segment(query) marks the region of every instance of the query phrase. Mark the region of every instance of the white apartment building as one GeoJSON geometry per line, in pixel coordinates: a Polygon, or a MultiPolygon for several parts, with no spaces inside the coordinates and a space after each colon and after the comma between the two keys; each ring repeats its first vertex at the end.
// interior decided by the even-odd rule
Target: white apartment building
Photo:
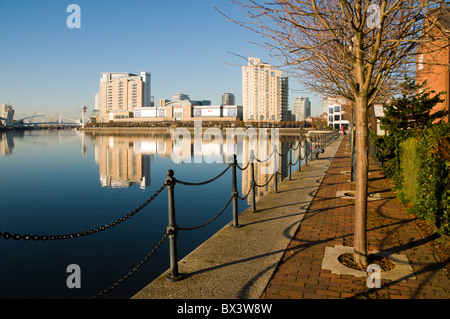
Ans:
{"type": "Polygon", "coordinates": [[[292,114],[295,116],[295,121],[304,121],[309,117],[311,116],[311,103],[308,97],[307,97],[300,96],[295,98],[293,108],[292,114]]]}
{"type": "Polygon", "coordinates": [[[116,119],[132,117],[134,108],[151,107],[151,78],[150,73],[142,72],[138,75],[129,73],[101,73],[99,94],[96,98],[98,105],[98,111],[97,122],[103,122],[112,121],[116,119]]]}
{"type": "Polygon", "coordinates": [[[344,109],[344,107],[346,104],[344,99],[338,98],[325,97],[323,100],[322,109],[323,113],[327,113],[327,120],[328,126],[330,126],[334,129],[342,130],[342,126],[346,130],[348,130],[349,124],[350,114],[347,115],[344,109]]]}
{"type": "Polygon", "coordinates": [[[288,78],[282,76],[282,71],[273,69],[270,64],[261,62],[260,59],[250,57],[248,60],[248,65],[242,67],[243,95],[243,117],[244,121],[281,121],[286,120],[288,104],[288,78]]]}

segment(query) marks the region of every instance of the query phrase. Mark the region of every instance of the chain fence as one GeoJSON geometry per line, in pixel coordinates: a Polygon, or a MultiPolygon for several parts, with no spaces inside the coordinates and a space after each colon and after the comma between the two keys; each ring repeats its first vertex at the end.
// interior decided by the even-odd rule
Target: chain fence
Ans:
{"type": "MultiPolygon", "coordinates": [[[[218,218],[225,211],[232,201],[234,201],[233,210],[237,209],[237,200],[246,200],[251,193],[253,204],[255,201],[255,187],[265,187],[278,175],[283,176],[291,166],[301,165],[300,161],[305,159],[312,153],[308,151],[308,142],[306,136],[302,145],[302,135],[295,148],[290,141],[288,151],[283,154],[279,153],[276,148],[272,152],[266,159],[262,160],[255,157],[252,152],[250,161],[243,167],[238,165],[235,154],[234,158],[234,162],[230,163],[224,170],[214,177],[205,181],[199,182],[190,182],[179,180],[173,177],[173,171],[168,170],[168,176],[170,176],[156,192],[137,208],[120,218],[108,224],[85,231],[75,233],[59,235],[32,235],[16,233],[12,234],[8,232],[0,230],[0,237],[5,239],[42,241],[53,240],[61,240],[77,238],[97,233],[114,227],[126,221],[141,211],[147,206],[166,188],[168,189],[169,199],[173,199],[174,186],[177,184],[188,186],[196,186],[205,185],[213,182],[221,177],[231,168],[233,168],[233,190],[231,195],[223,207],[214,217],[200,225],[191,227],[180,227],[176,224],[168,226],[165,233],[156,245],[137,265],[113,284],[90,298],[91,299],[96,299],[105,295],[128,279],[135,273],[154,255],[167,239],[172,241],[170,254],[171,256],[171,267],[168,274],[175,278],[179,278],[177,263],[172,264],[173,260],[176,260],[176,245],[173,245],[177,235],[178,231],[187,231],[199,229],[208,225],[218,218]],[[236,169],[244,171],[253,167],[255,161],[259,163],[265,163],[269,161],[275,153],[284,158],[289,154],[289,163],[283,172],[277,171],[273,173],[266,183],[262,184],[257,184],[252,173],[252,180],[246,195],[242,197],[237,190],[236,179],[236,169]],[[299,150],[299,154],[295,163],[291,162],[292,150],[299,150]],[[304,156],[301,155],[301,149],[304,150],[304,156]]],[[[329,141],[330,137],[319,135],[319,145],[326,146],[329,141]]],[[[169,206],[169,220],[171,219],[170,214],[174,214],[174,207],[169,206]]],[[[237,212],[233,211],[233,218],[237,219],[237,212]]],[[[234,224],[238,226],[238,220],[233,220],[234,224]]],[[[310,136],[310,145],[312,146],[312,137],[310,136]]],[[[315,136],[315,141],[317,144],[317,139],[315,136]]]]}
{"type": "Polygon", "coordinates": [[[70,234],[58,235],[39,235],[17,234],[19,233],[11,234],[0,230],[0,236],[5,239],[24,240],[32,240],[36,241],[40,240],[44,241],[49,240],[60,240],[77,238],[89,235],[100,232],[106,230],[118,225],[127,220],[139,212],[149,204],[163,191],[166,186],[165,182],[148,200],[138,207],[129,213],[122,217],[114,221],[103,226],[91,229],[87,231],[79,232],[70,234]]]}

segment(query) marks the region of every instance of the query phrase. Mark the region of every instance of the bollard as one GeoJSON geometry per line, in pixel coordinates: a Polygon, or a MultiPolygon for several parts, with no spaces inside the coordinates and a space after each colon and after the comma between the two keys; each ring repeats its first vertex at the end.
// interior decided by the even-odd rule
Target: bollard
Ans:
{"type": "Polygon", "coordinates": [[[237,228],[241,226],[239,224],[238,221],[238,201],[237,180],[237,175],[236,171],[237,167],[237,155],[235,154],[233,155],[232,174],[232,187],[233,207],[233,222],[232,226],[237,228]]]}
{"type": "Polygon", "coordinates": [[[306,135],[305,137],[304,150],[305,162],[305,166],[308,166],[308,143],[306,135]]]}
{"type": "Polygon", "coordinates": [[[301,148],[302,150],[301,145],[301,135],[300,137],[298,147],[298,172],[302,171],[301,170],[301,148]]]}
{"type": "MultiPolygon", "coordinates": [[[[274,179],[274,192],[277,193],[278,191],[278,165],[276,168],[276,172],[273,174],[275,174],[274,179]]],[[[276,160],[278,158],[277,149],[275,144],[274,149],[275,156],[276,160]]],[[[275,160],[275,166],[278,163],[278,162],[279,161],[275,160]]]]}
{"type": "Polygon", "coordinates": [[[250,167],[251,183],[250,187],[252,188],[251,194],[252,192],[251,203],[251,208],[252,212],[256,212],[256,187],[255,178],[254,163],[255,155],[254,157],[254,152],[255,151],[251,150],[250,155],[250,167]]]}
{"type": "Polygon", "coordinates": [[[292,163],[292,142],[289,142],[289,164],[288,162],[289,168],[288,166],[289,172],[289,181],[291,181],[291,177],[292,163]]]}
{"type": "Polygon", "coordinates": [[[174,172],[173,170],[168,170],[167,173],[166,183],[168,191],[168,221],[167,232],[169,240],[170,254],[170,267],[169,272],[166,277],[170,281],[177,281],[181,279],[178,269],[177,246],[177,242],[178,226],[176,225],[175,214],[175,208],[174,189],[175,185],[174,172]]]}

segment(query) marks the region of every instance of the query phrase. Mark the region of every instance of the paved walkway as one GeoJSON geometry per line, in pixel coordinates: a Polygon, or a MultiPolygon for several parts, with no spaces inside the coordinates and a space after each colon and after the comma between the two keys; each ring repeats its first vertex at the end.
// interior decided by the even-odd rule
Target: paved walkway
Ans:
{"type": "MultiPolygon", "coordinates": [[[[255,214],[248,209],[239,215],[239,223],[242,227],[238,228],[230,227],[231,223],[225,226],[200,246],[178,262],[180,273],[184,275],[182,280],[175,282],[171,282],[166,279],[164,273],[135,295],[132,299],[260,299],[268,283],[300,224],[324,177],[329,166],[333,160],[342,140],[342,136],[327,147],[324,153],[319,156],[319,160],[308,161],[308,165],[302,167],[301,172],[293,172],[291,181],[286,179],[278,185],[278,192],[269,192],[257,201],[255,214]]],[[[181,232],[178,240],[181,246],[183,238],[181,232]]]]}
{"type": "Polygon", "coordinates": [[[450,298],[450,279],[448,270],[450,259],[447,251],[441,249],[437,244],[442,241],[427,224],[406,213],[406,207],[398,201],[382,174],[379,166],[371,159],[369,178],[369,191],[381,194],[381,199],[368,202],[368,249],[377,251],[392,250],[406,255],[416,277],[400,282],[382,278],[381,289],[367,289],[366,278],[334,273],[330,270],[322,269],[322,263],[326,247],[332,247],[336,245],[352,247],[353,243],[353,221],[354,207],[353,200],[335,196],[338,190],[354,190],[354,184],[349,182],[350,174],[351,155],[349,151],[349,139],[347,134],[341,144],[307,212],[283,256],[261,298],[276,299],[362,298],[421,299],[450,298]]]}

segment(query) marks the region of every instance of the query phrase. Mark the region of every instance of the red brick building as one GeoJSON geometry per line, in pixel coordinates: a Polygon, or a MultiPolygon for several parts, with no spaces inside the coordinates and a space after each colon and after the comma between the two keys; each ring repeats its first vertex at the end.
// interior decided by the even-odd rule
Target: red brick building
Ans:
{"type": "MultiPolygon", "coordinates": [[[[419,49],[422,54],[418,55],[417,64],[417,79],[419,84],[427,80],[426,87],[437,92],[448,92],[440,97],[444,98],[444,102],[437,104],[433,110],[438,111],[444,109],[449,110],[450,92],[450,77],[449,73],[450,63],[450,7],[431,13],[429,21],[428,19],[426,23],[433,28],[427,37],[427,41],[419,49]]],[[[445,120],[448,122],[450,118],[450,114],[445,120]]]]}

